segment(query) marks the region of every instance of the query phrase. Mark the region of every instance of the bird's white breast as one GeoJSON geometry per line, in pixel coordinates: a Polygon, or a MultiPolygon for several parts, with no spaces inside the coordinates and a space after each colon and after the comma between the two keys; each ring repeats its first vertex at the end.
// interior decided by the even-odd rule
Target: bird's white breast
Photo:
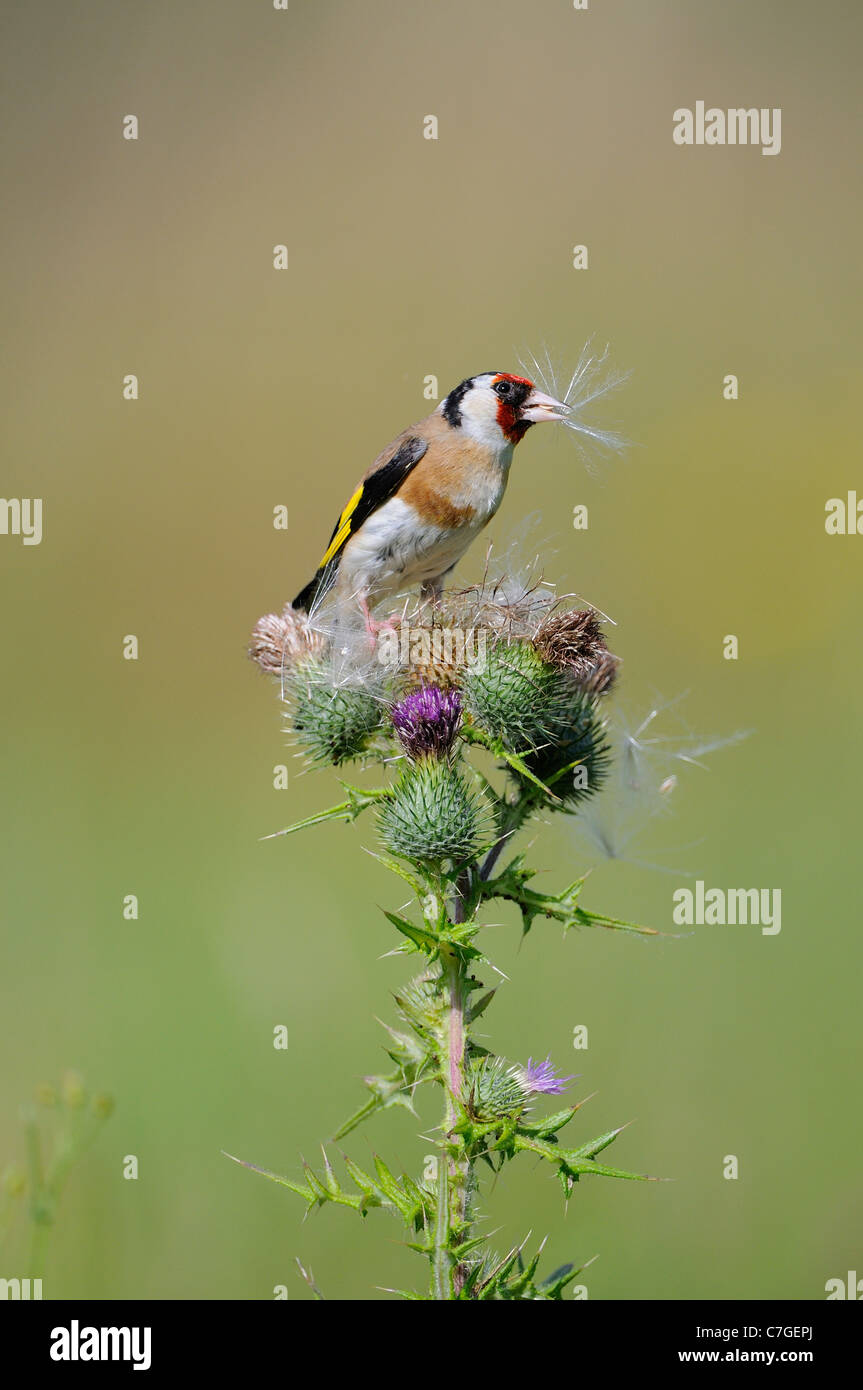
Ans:
{"type": "MultiPolygon", "coordinates": [[[[340,567],[340,585],[344,592],[383,595],[407,586],[437,578],[458,561],[492,512],[477,516],[476,520],[453,529],[422,518],[412,506],[395,497],[384,504],[368,518],[354,537],[346,544],[340,567]]],[[[471,500],[460,505],[475,505],[471,500]]]]}

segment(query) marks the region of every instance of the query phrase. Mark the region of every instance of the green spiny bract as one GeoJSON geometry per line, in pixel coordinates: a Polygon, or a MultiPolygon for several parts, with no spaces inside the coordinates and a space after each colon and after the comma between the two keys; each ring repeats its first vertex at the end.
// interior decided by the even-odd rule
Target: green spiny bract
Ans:
{"type": "Polygon", "coordinates": [[[501,641],[490,644],[485,662],[466,669],[463,684],[463,694],[466,707],[480,728],[510,751],[518,753],[545,745],[552,733],[555,720],[559,718],[561,675],[557,669],[542,659],[530,642],[520,640],[512,642],[501,641]]]}
{"type": "Polygon", "coordinates": [[[424,759],[404,769],[392,787],[392,795],[382,802],[378,820],[378,827],[385,846],[393,853],[422,865],[439,866],[448,860],[456,864],[464,863],[476,853],[480,838],[480,806],[477,798],[459,772],[448,764],[434,759],[424,759]]]}
{"type": "Polygon", "coordinates": [[[294,700],[292,727],[300,742],[315,761],[338,764],[358,758],[367,750],[371,737],[381,725],[382,707],[365,688],[359,685],[334,684],[322,663],[314,661],[305,663],[294,672],[290,687],[294,700]]]}
{"type": "MultiPolygon", "coordinates": [[[[571,810],[600,788],[608,770],[609,751],[604,722],[595,697],[583,691],[570,676],[562,674],[558,676],[558,708],[550,719],[549,738],[545,744],[523,755],[524,764],[536,778],[549,788],[565,809],[571,810]]],[[[522,784],[524,792],[531,795],[533,785],[515,775],[522,784]]]]}
{"type": "Polygon", "coordinates": [[[582,1271],[586,1266],[579,1268],[572,1263],[563,1264],[544,1280],[537,1279],[537,1270],[545,1241],[539,1250],[527,1264],[522,1257],[523,1245],[509,1252],[507,1256],[499,1257],[489,1252],[474,1263],[460,1297],[480,1301],[562,1301],[565,1289],[582,1271]]]}
{"type": "Polygon", "coordinates": [[[395,1002],[402,1017],[421,1038],[434,1037],[441,1026],[444,1010],[444,998],[441,986],[440,974],[423,973],[404,986],[394,995],[395,1002]]]}
{"type": "Polygon", "coordinates": [[[517,1068],[509,1066],[503,1058],[494,1056],[482,1056],[471,1061],[465,1079],[462,1101],[467,1111],[473,1118],[485,1122],[507,1119],[520,1114],[528,1101],[529,1093],[517,1068]]]}

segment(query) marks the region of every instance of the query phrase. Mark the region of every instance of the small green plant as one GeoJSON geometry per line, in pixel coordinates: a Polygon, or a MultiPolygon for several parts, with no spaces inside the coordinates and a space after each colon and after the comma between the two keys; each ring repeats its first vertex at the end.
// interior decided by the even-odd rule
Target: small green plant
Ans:
{"type": "Polygon", "coordinates": [[[94,1140],[115,1108],[112,1097],[104,1093],[89,1094],[79,1074],[69,1071],[58,1086],[45,1082],[38,1087],[34,1101],[25,1106],[22,1112],[26,1158],[25,1163],[10,1162],[0,1177],[0,1249],[5,1255],[22,1215],[29,1228],[29,1254],[26,1265],[28,1278],[43,1278],[47,1242],[56,1224],[61,1195],[71,1171],[94,1140]]]}
{"type": "Polygon", "coordinates": [[[380,761],[391,773],[383,785],[367,789],[344,781],[340,803],[278,833],[286,835],[327,820],[353,821],[374,807],[381,863],[411,889],[414,912],[386,912],[405,955],[417,958],[419,969],[395,997],[398,1019],[388,1030],[389,1070],[366,1077],[367,1099],[334,1135],[340,1141],[376,1112],[398,1105],[415,1112],[420,1086],[434,1086],[441,1096],[438,1155],[432,1176],[397,1175],[377,1156],[369,1172],[345,1156],[340,1177],[326,1152],[320,1170],[306,1163],[299,1181],[246,1164],[297,1194],[310,1210],[332,1203],[364,1215],[376,1207],[393,1212],[407,1229],[409,1246],[428,1260],[429,1276],[424,1291],[403,1296],[444,1300],[560,1299],[579,1271],[571,1264],[543,1279],[537,1252],[527,1256],[522,1245],[496,1255],[476,1228],[482,1171],[497,1173],[524,1154],[554,1169],[566,1199],[584,1176],[645,1180],[642,1175],[609,1165],[603,1156],[621,1130],[569,1141],[561,1136],[581,1108],[575,1103],[540,1116],[536,1098],[562,1095],[572,1078],[560,1076],[550,1060],[517,1063],[493,1055],[475,1039],[474,1025],[493,1001],[496,989],[488,986],[485,932],[489,905],[502,899],[518,906],[525,935],[541,917],[570,929],[594,927],[654,936],[654,930],[593,911],[582,904],[583,876],[556,893],[541,891],[523,854],[514,852],[513,839],[530,820],[553,813],[572,816],[600,788],[610,763],[604,704],[618,669],[593,609],[562,609],[547,586],[517,588],[473,588],[400,620],[384,664],[356,638],[356,659],[342,634],[330,648],[319,626],[289,608],[260,620],[250,653],[264,670],[278,676],[294,734],[313,762],[380,761]],[[438,641],[444,631],[460,641],[438,641]]]}

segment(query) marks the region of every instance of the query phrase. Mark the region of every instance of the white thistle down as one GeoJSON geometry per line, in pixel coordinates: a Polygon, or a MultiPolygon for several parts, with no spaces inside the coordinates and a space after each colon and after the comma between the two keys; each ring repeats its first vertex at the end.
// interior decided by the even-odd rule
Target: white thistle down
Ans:
{"type": "Polygon", "coordinates": [[[628,441],[615,430],[602,428],[584,418],[583,412],[620,387],[631,374],[617,370],[610,365],[608,344],[598,353],[590,339],[581,351],[577,364],[567,380],[566,373],[554,365],[548,348],[544,347],[539,357],[529,351],[520,360],[522,371],[544,392],[562,401],[568,412],[560,417],[560,422],[571,434],[584,460],[590,462],[590,445],[605,453],[620,453],[628,447],[628,441]]]}
{"type": "MultiPolygon", "coordinates": [[[[688,766],[708,770],[704,759],[712,753],[735,745],[749,736],[751,730],[739,730],[725,736],[705,737],[692,732],[676,708],[686,693],[667,701],[657,700],[635,726],[625,722],[619,711],[609,719],[608,735],[612,750],[612,772],[600,794],[581,811],[576,829],[590,843],[601,859],[619,860],[668,873],[689,876],[688,870],[635,857],[633,850],[642,840],[651,822],[669,813],[681,770],[688,766]],[[671,710],[677,714],[679,733],[666,733],[656,731],[671,710]]],[[[655,854],[675,854],[692,847],[693,843],[654,849],[655,854]]]]}

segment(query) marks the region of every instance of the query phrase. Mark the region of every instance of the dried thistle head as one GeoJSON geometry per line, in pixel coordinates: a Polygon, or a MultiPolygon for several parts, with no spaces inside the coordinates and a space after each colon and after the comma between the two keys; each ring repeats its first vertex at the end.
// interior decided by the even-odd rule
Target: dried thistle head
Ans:
{"type": "Polygon", "coordinates": [[[444,692],[459,688],[466,652],[466,639],[469,646],[472,633],[466,635],[441,625],[439,612],[435,611],[429,616],[427,609],[418,608],[414,613],[404,616],[398,625],[378,640],[389,642],[393,654],[386,664],[394,674],[396,687],[405,695],[433,687],[444,692]]]}
{"type": "Polygon", "coordinates": [[[460,669],[456,661],[448,660],[444,657],[437,658],[433,653],[428,661],[422,659],[402,673],[404,690],[408,693],[434,686],[444,691],[457,689],[460,681],[460,669]]]}
{"type": "Polygon", "coordinates": [[[532,637],[558,601],[555,591],[531,575],[527,579],[507,576],[493,581],[487,578],[481,583],[446,595],[443,600],[441,621],[456,629],[463,630],[474,628],[484,630],[492,637],[509,641],[532,637]]]}
{"type": "Polygon", "coordinates": [[[579,680],[580,687],[587,693],[594,696],[598,696],[607,693],[615,683],[621,659],[608,650],[598,656],[596,661],[588,674],[579,680]]]}
{"type": "Polygon", "coordinates": [[[312,658],[323,655],[327,645],[324,636],[313,627],[307,615],[297,612],[290,604],[286,604],[280,615],[269,613],[260,618],[254,627],[248,651],[249,657],[266,673],[281,676],[287,668],[299,665],[312,658]]]}
{"type": "Polygon", "coordinates": [[[548,616],[541,624],[534,638],[534,646],[545,661],[559,669],[569,671],[580,684],[594,694],[605,693],[614,682],[618,661],[609,650],[601,628],[599,614],[589,608],[572,610],[548,616]]]}

